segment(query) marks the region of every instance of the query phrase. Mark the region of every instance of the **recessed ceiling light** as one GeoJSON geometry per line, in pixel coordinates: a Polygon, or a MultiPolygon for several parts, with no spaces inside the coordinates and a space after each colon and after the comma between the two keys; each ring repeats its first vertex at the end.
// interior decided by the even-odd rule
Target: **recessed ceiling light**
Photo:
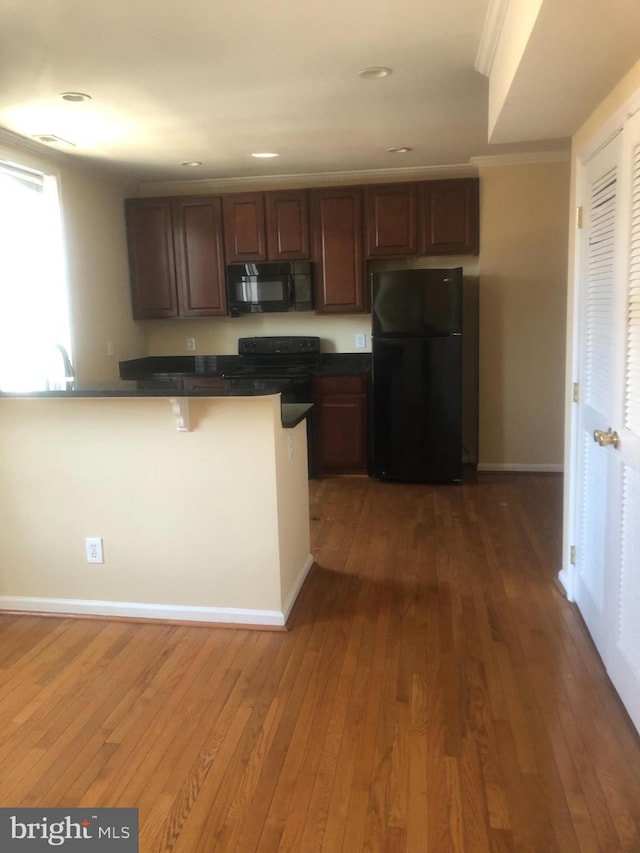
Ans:
{"type": "Polygon", "coordinates": [[[266,158],[264,159],[278,157],[280,154],[273,152],[257,152],[251,154],[252,157],[257,158],[266,158]]]}
{"type": "Polygon", "coordinates": [[[80,102],[84,101],[91,100],[91,96],[85,93],[77,92],[65,92],[60,94],[61,98],[67,101],[74,102],[80,102]]]}
{"type": "Polygon", "coordinates": [[[66,145],[76,147],[75,144],[67,140],[65,140],[53,134],[38,134],[33,136],[33,138],[43,143],[55,145],[66,145]]]}
{"type": "Polygon", "coordinates": [[[188,167],[197,167],[202,165],[202,161],[185,161],[180,163],[181,166],[188,167]]]}
{"type": "Polygon", "coordinates": [[[392,69],[387,67],[369,67],[359,71],[358,74],[362,79],[379,79],[392,75],[392,69]]]}
{"type": "Polygon", "coordinates": [[[413,149],[409,147],[393,147],[387,149],[387,153],[402,154],[407,153],[411,151],[413,149]]]}

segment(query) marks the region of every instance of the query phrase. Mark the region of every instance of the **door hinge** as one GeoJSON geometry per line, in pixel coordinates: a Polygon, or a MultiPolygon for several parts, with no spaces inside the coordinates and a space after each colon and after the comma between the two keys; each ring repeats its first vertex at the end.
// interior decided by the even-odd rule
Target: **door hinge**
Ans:
{"type": "Polygon", "coordinates": [[[582,206],[576,208],[576,229],[582,229],[583,225],[583,210],[582,206]]]}
{"type": "Polygon", "coordinates": [[[570,561],[571,565],[576,565],[576,546],[571,546],[570,549],[570,561]]]}
{"type": "Polygon", "coordinates": [[[574,384],[573,382],[573,402],[575,403],[579,403],[580,399],[580,388],[579,383],[575,382],[574,384]]]}

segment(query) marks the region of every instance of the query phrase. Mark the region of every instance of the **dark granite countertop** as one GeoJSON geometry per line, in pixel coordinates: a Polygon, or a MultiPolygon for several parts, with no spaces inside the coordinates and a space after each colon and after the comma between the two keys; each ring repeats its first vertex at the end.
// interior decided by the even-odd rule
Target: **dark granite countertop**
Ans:
{"type": "MultiPolygon", "coordinates": [[[[201,397],[209,398],[259,396],[267,396],[275,392],[267,390],[254,391],[250,393],[222,380],[216,384],[208,385],[204,384],[190,387],[177,378],[161,380],[155,378],[151,380],[116,380],[109,382],[86,382],[76,381],[71,389],[63,390],[13,391],[0,391],[0,398],[49,398],[53,399],[104,398],[201,397]]],[[[281,403],[281,421],[284,428],[292,428],[302,421],[312,407],[312,403],[281,403]]]]}
{"type": "MultiPolygon", "coordinates": [[[[195,356],[152,356],[120,362],[120,374],[123,379],[164,378],[198,376],[217,376],[232,375],[242,361],[242,357],[235,355],[199,355],[195,356]]],[[[371,353],[322,353],[318,365],[309,367],[309,375],[355,375],[366,374],[371,371],[371,353]]]]}

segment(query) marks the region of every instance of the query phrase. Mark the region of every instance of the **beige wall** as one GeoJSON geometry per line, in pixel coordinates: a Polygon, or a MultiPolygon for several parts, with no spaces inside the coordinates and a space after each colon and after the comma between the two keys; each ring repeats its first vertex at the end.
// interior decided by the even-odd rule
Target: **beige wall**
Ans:
{"type": "MultiPolygon", "coordinates": [[[[280,426],[280,396],[245,398],[197,399],[191,400],[191,432],[178,432],[168,398],[125,399],[0,399],[0,512],[4,534],[0,538],[0,607],[69,611],[69,607],[45,599],[134,605],[125,615],[148,615],[138,605],[156,605],[161,616],[173,617],[167,606],[204,608],[208,621],[258,621],[261,610],[276,616],[290,606],[310,561],[305,423],[289,431],[280,426]],[[87,565],[83,545],[88,536],[104,537],[105,564],[87,565]],[[256,610],[255,618],[226,619],[224,613],[210,612],[227,609],[256,610]]],[[[113,607],[103,606],[98,612],[113,613],[113,607]]],[[[173,618],[192,618],[178,610],[173,618]]]]}
{"type": "Polygon", "coordinates": [[[66,168],[62,172],[60,182],[67,256],[75,369],[79,378],[98,379],[118,378],[118,361],[146,354],[146,342],[143,330],[132,320],[123,202],[127,194],[126,187],[94,177],[82,170],[66,168]],[[107,345],[111,340],[114,354],[108,356],[107,345]]]}
{"type": "Polygon", "coordinates": [[[366,333],[367,348],[370,352],[370,333],[371,321],[369,315],[347,315],[326,319],[312,312],[233,318],[227,317],[179,321],[148,321],[143,324],[146,334],[149,355],[176,354],[187,354],[187,338],[194,337],[198,354],[237,354],[238,338],[243,336],[288,334],[320,336],[322,349],[326,352],[344,352],[355,351],[355,334],[366,333]]]}
{"type": "Polygon", "coordinates": [[[0,143],[0,157],[11,159],[57,177],[62,212],[67,261],[67,276],[70,299],[74,366],[78,377],[87,379],[109,379],[118,377],[118,361],[146,354],[145,332],[132,320],[130,300],[123,200],[129,193],[130,188],[116,180],[94,174],[83,164],[72,164],[70,158],[55,158],[0,143]],[[107,356],[107,341],[113,341],[113,356],[107,356]]]}
{"type": "Polygon", "coordinates": [[[569,162],[481,168],[480,339],[480,463],[485,468],[560,469],[563,460],[564,374],[569,180],[569,162]]]}
{"type": "MultiPolygon", "coordinates": [[[[562,461],[561,410],[562,363],[566,277],[568,165],[551,163],[537,165],[481,167],[481,257],[417,258],[370,263],[370,270],[411,266],[463,266],[466,275],[480,275],[481,313],[480,403],[480,460],[489,467],[559,466],[562,461]]],[[[355,352],[355,334],[366,333],[366,351],[370,351],[370,315],[324,316],[308,313],[242,318],[217,318],[183,321],[133,322],[131,315],[124,219],[122,201],[129,188],[89,173],[85,168],[44,162],[59,172],[66,235],[76,369],[81,378],[106,379],[117,377],[118,361],[143,355],[186,354],[186,338],[195,337],[198,353],[236,353],[238,336],[278,334],[319,334],[324,352],[355,352]],[[107,341],[114,341],[114,356],[107,356],[107,341]]]]}
{"type": "MultiPolygon", "coordinates": [[[[569,173],[569,162],[481,167],[481,256],[429,257],[370,262],[367,271],[398,268],[462,266],[466,275],[480,275],[480,464],[487,469],[561,470],[563,459],[563,397],[569,173]]],[[[172,322],[160,321],[144,323],[149,355],[187,354],[187,338],[193,337],[200,353],[235,353],[239,336],[282,334],[320,335],[324,352],[355,352],[355,334],[366,333],[366,351],[371,351],[370,315],[323,316],[309,313],[257,317],[208,319],[172,322]]]]}
{"type": "Polygon", "coordinates": [[[605,99],[598,106],[575,134],[572,141],[572,149],[574,154],[580,151],[586,142],[620,109],[640,90],[640,60],[633,67],[619,82],[605,99]]]}

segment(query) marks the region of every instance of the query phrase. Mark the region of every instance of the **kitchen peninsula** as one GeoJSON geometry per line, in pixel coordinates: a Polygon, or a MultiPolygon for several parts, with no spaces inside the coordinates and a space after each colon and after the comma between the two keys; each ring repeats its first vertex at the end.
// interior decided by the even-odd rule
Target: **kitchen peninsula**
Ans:
{"type": "Polygon", "coordinates": [[[218,388],[141,388],[134,382],[82,385],[70,391],[0,394],[0,497],[4,530],[0,547],[0,611],[62,613],[283,627],[311,564],[305,415],[310,406],[282,403],[280,394],[231,395],[218,388]],[[87,564],[85,538],[101,537],[104,547],[104,564],[87,564]]]}

